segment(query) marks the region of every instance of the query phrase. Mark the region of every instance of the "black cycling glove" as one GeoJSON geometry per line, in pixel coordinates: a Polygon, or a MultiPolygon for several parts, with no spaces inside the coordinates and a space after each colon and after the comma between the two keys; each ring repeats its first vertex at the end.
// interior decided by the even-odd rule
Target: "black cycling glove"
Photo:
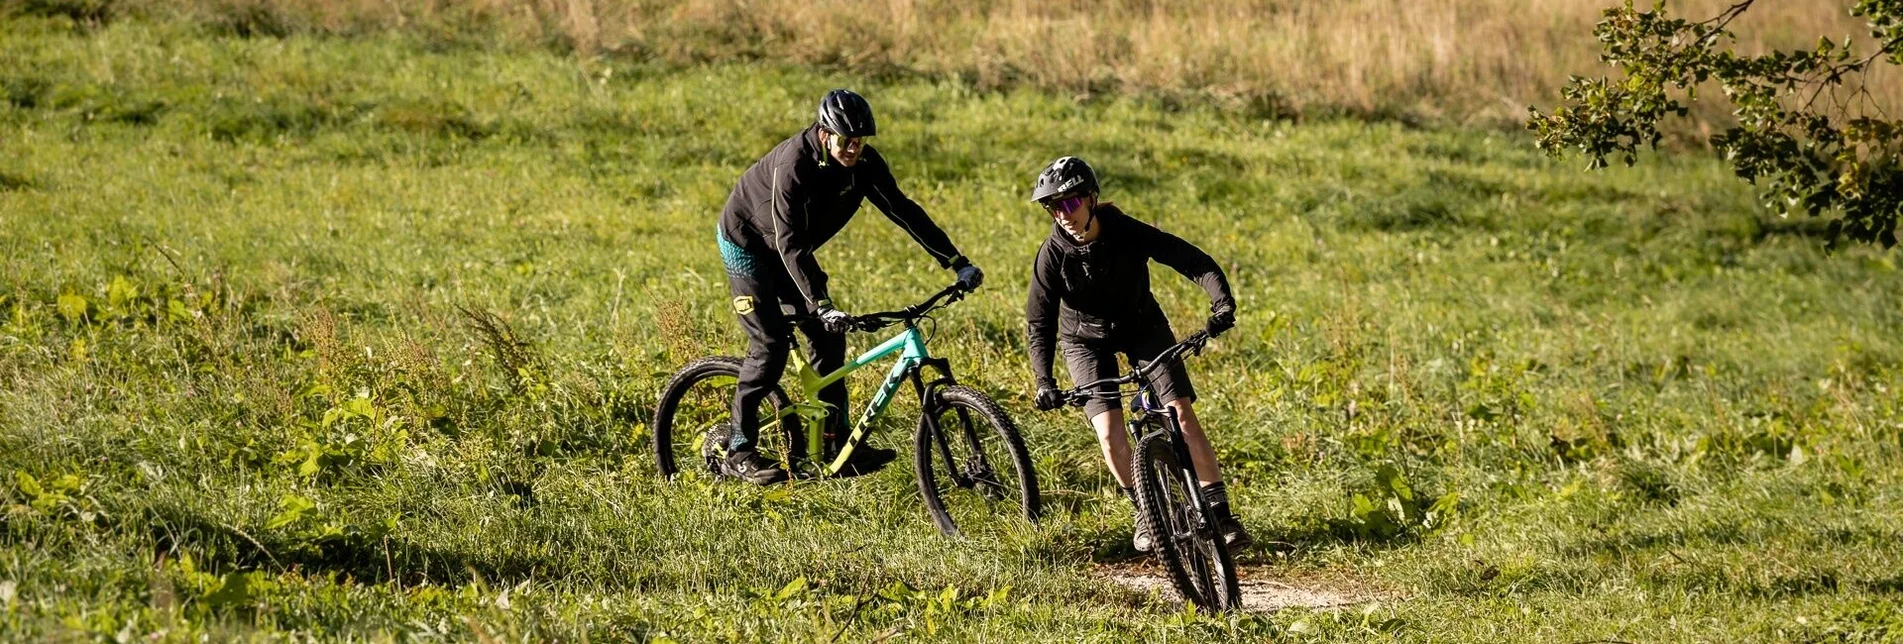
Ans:
{"type": "Polygon", "coordinates": [[[1233,306],[1219,308],[1213,311],[1207,322],[1207,329],[1212,337],[1219,336],[1235,326],[1235,310],[1233,306]]]}
{"type": "Polygon", "coordinates": [[[1066,400],[1062,392],[1054,386],[1046,385],[1039,387],[1036,393],[1035,406],[1039,411],[1048,411],[1060,408],[1065,404],[1066,400]]]}

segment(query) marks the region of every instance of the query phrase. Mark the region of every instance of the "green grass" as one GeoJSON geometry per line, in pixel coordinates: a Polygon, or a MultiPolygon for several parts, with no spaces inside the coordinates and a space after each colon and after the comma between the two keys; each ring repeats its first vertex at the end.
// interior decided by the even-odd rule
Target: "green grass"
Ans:
{"type": "MultiPolygon", "coordinates": [[[[853,78],[769,65],[672,68],[585,62],[541,52],[446,49],[396,37],[245,39],[136,20],[83,31],[56,20],[11,18],[0,30],[0,506],[0,640],[247,637],[709,640],[974,640],[1289,639],[1855,641],[1903,638],[1902,342],[1896,255],[1861,248],[1826,257],[1807,223],[1769,219],[1716,161],[1671,156],[1596,175],[1542,158],[1520,137],[1342,121],[1294,124],[1122,99],[1083,103],[1030,91],[978,93],[956,84],[853,78]],[[941,315],[933,349],[1014,413],[1035,453],[1051,513],[1035,528],[1001,521],[955,541],[936,536],[905,467],[864,478],[765,490],[656,481],[644,426],[667,371],[696,354],[741,351],[710,230],[728,188],[749,162],[806,121],[813,97],[842,84],[870,95],[886,127],[877,143],[910,191],[989,275],[987,288],[941,315]],[[1022,199],[1041,164],[1064,153],[1089,158],[1124,208],[1200,244],[1226,264],[1241,300],[1240,328],[1191,364],[1244,518],[1268,545],[1246,555],[1251,575],[1377,588],[1388,599],[1364,608],[1209,619],[1107,584],[1091,568],[1128,557],[1129,521],[1080,417],[1030,412],[1020,306],[1030,257],[1049,223],[1022,199]],[[465,311],[498,315],[525,344],[497,344],[473,329],[465,311]]],[[[869,210],[820,254],[847,309],[909,304],[951,279],[900,231],[869,210]]],[[[1162,300],[1181,328],[1198,320],[1201,293],[1157,268],[1162,300]]],[[[903,445],[913,408],[898,404],[884,440],[903,445]]]]}

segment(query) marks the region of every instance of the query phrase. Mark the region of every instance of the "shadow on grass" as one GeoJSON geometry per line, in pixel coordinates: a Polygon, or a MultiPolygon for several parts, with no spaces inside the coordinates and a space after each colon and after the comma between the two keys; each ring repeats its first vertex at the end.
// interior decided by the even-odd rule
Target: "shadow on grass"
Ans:
{"type": "Polygon", "coordinates": [[[1880,594],[1903,595],[1903,576],[1894,576],[1889,578],[1868,581],[1861,584],[1863,588],[1872,593],[1880,594]]]}
{"type": "Polygon", "coordinates": [[[1682,528],[1657,532],[1618,534],[1582,540],[1561,550],[1565,556],[1590,556],[1604,554],[1628,554],[1638,552],[1666,550],[1689,546],[1728,545],[1759,543],[1776,540],[1795,541],[1805,544],[1829,546],[1878,545],[1895,542],[1895,531],[1870,527],[1848,528],[1838,527],[1804,530],[1773,526],[1708,525],[1695,528],[1682,528]]]}
{"type": "MultiPolygon", "coordinates": [[[[1345,527],[1324,522],[1313,521],[1297,526],[1287,526],[1277,530],[1264,529],[1260,526],[1248,526],[1255,542],[1247,548],[1231,551],[1238,564],[1284,563],[1301,558],[1323,546],[1351,546],[1373,551],[1395,550],[1418,543],[1419,539],[1411,531],[1387,536],[1360,535],[1345,527]]],[[[1152,556],[1135,550],[1131,543],[1132,528],[1124,526],[1102,530],[1087,539],[1095,544],[1089,559],[1097,564],[1118,564],[1152,556]]]]}
{"type": "Polygon", "coordinates": [[[489,583],[512,583],[535,577],[547,577],[561,573],[543,562],[506,555],[477,557],[416,543],[402,537],[350,534],[312,539],[289,539],[266,531],[255,535],[180,508],[156,508],[148,527],[160,551],[171,557],[190,552],[202,570],[218,572],[241,570],[291,570],[304,574],[335,573],[368,583],[381,583],[395,579],[406,585],[430,583],[454,586],[469,582],[474,574],[489,583]]]}
{"type": "Polygon", "coordinates": [[[1769,558],[1739,560],[1740,549],[1755,551],[1767,543],[1819,551],[1888,543],[1896,537],[1888,531],[1871,528],[1795,531],[1787,527],[1719,525],[1642,534],[1606,535],[1559,548],[1554,558],[1521,570],[1507,572],[1478,559],[1466,568],[1456,564],[1445,569],[1444,591],[1458,595],[1493,596],[1544,591],[1585,593],[1614,581],[1650,588],[1682,589],[1699,593],[1760,600],[1780,600],[1858,591],[1886,595],[1903,595],[1903,578],[1888,570],[1865,571],[1835,562],[1788,563],[1769,558]],[[1889,573],[1888,577],[1864,576],[1889,573]]]}

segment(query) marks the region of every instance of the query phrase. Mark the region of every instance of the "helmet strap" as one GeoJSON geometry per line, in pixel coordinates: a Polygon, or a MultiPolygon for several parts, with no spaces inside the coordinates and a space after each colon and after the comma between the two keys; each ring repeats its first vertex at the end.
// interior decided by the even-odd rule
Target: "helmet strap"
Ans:
{"type": "Polygon", "coordinates": [[[821,167],[827,167],[833,158],[832,147],[830,132],[823,124],[818,129],[817,135],[822,148],[822,153],[819,165],[821,167]]]}

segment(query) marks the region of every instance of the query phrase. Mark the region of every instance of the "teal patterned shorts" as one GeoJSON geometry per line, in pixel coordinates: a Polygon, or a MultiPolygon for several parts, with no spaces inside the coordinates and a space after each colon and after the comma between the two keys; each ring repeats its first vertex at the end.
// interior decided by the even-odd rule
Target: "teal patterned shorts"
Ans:
{"type": "Polygon", "coordinates": [[[757,275],[754,256],[738,245],[727,239],[717,224],[716,235],[725,270],[730,278],[751,279],[757,275]]]}

